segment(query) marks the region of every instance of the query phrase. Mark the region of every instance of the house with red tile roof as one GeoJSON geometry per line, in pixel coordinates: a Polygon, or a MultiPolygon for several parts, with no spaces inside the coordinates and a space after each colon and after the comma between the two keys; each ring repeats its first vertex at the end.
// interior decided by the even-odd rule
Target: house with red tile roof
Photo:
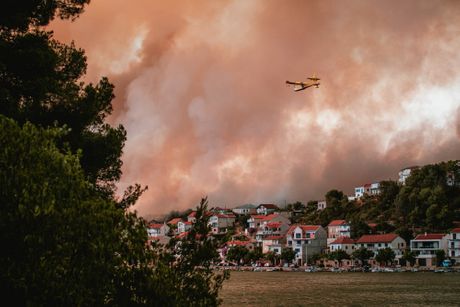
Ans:
{"type": "Polygon", "coordinates": [[[289,227],[290,223],[289,219],[283,215],[275,213],[267,215],[253,215],[248,219],[249,229],[245,232],[248,234],[253,234],[259,246],[261,246],[263,238],[267,236],[274,235],[281,235],[286,233],[289,227]]]}
{"type": "Polygon", "coordinates": [[[259,245],[263,243],[263,241],[266,237],[277,236],[285,236],[285,235],[288,230],[290,225],[289,220],[288,220],[283,217],[283,219],[279,221],[274,221],[270,220],[262,222],[261,226],[259,228],[256,233],[256,240],[259,244],[259,245]]]}
{"type": "Polygon", "coordinates": [[[182,221],[182,218],[181,218],[177,217],[179,218],[174,218],[167,222],[167,224],[171,226],[172,225],[176,226],[177,227],[178,222],[182,221]]]}
{"type": "Polygon", "coordinates": [[[328,245],[335,240],[340,237],[350,237],[351,235],[351,227],[349,223],[347,221],[343,220],[333,220],[328,224],[327,229],[328,233],[328,237],[327,241],[328,245]]]}
{"type": "Polygon", "coordinates": [[[355,240],[352,239],[348,237],[339,237],[332,242],[328,245],[330,253],[338,250],[342,250],[346,252],[347,254],[351,255],[356,248],[355,247],[355,240]]]}
{"type": "Polygon", "coordinates": [[[460,228],[454,228],[449,232],[448,237],[448,251],[447,256],[448,256],[454,259],[458,263],[460,263],[460,228]]]}
{"type": "Polygon", "coordinates": [[[417,235],[414,239],[410,241],[410,248],[416,255],[416,262],[419,266],[434,267],[436,266],[436,252],[439,250],[444,250],[447,257],[448,253],[447,246],[448,248],[448,235],[444,234],[433,234],[425,233],[417,235]]]}
{"type": "Polygon", "coordinates": [[[396,234],[391,233],[389,234],[363,235],[356,242],[356,247],[358,248],[362,247],[366,248],[371,251],[376,255],[379,249],[390,248],[394,251],[397,261],[402,257],[403,252],[406,248],[406,241],[396,234]]]}
{"type": "Polygon", "coordinates": [[[292,248],[295,253],[295,261],[298,265],[302,265],[306,264],[309,257],[313,255],[322,253],[326,249],[327,245],[327,234],[323,227],[319,225],[292,225],[287,232],[286,237],[287,244],[287,248],[292,248]]]}

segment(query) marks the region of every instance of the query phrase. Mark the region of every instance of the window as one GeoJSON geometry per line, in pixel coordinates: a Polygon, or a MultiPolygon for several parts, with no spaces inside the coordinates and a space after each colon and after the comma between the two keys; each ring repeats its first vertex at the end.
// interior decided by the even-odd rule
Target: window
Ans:
{"type": "Polygon", "coordinates": [[[453,240],[456,240],[456,233],[453,233],[452,236],[453,236],[453,240]]]}
{"type": "Polygon", "coordinates": [[[301,233],[296,233],[295,236],[295,238],[301,238],[301,233]]]}
{"type": "Polygon", "coordinates": [[[301,241],[299,240],[297,240],[296,243],[297,245],[301,245],[301,241]]]}
{"type": "Polygon", "coordinates": [[[300,249],[296,248],[295,251],[297,253],[301,252],[300,251],[300,249]]]}
{"type": "Polygon", "coordinates": [[[292,245],[292,241],[288,241],[288,245],[291,246],[292,245]]]}
{"type": "Polygon", "coordinates": [[[311,234],[310,233],[306,233],[306,238],[310,238],[311,236],[311,234]]]}

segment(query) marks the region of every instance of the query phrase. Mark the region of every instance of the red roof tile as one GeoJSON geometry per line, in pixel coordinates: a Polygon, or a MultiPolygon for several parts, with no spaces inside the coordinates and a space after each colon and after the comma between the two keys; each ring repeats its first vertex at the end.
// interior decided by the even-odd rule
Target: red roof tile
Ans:
{"type": "Polygon", "coordinates": [[[251,215],[251,218],[255,219],[259,219],[263,220],[266,219],[267,216],[263,215],[251,215]]]}
{"type": "Polygon", "coordinates": [[[344,220],[335,220],[331,221],[328,225],[329,226],[338,226],[347,224],[348,223],[344,220]]]}
{"type": "Polygon", "coordinates": [[[420,234],[416,236],[414,240],[438,240],[442,239],[445,235],[443,234],[420,234]]]}
{"type": "Polygon", "coordinates": [[[292,234],[297,227],[299,227],[301,228],[303,232],[309,232],[313,231],[313,232],[318,230],[320,226],[316,225],[292,225],[289,229],[287,233],[290,234],[292,234]]]}
{"type": "Polygon", "coordinates": [[[381,234],[379,235],[364,235],[360,238],[358,239],[356,243],[389,243],[391,242],[399,236],[395,234],[381,234]]]}
{"type": "Polygon", "coordinates": [[[165,224],[154,223],[152,223],[148,225],[149,228],[154,229],[159,229],[165,224]]]}
{"type": "Polygon", "coordinates": [[[340,237],[338,238],[334,241],[331,243],[329,244],[355,244],[355,240],[352,239],[348,237],[340,237]]]}
{"type": "Polygon", "coordinates": [[[196,211],[192,211],[188,216],[189,217],[195,217],[196,215],[196,211]]]}
{"type": "Polygon", "coordinates": [[[219,218],[236,218],[235,215],[231,214],[217,214],[215,215],[219,218]]]}
{"type": "Polygon", "coordinates": [[[166,223],[169,224],[175,225],[179,222],[183,220],[180,218],[174,218],[172,219],[168,222],[166,223]]]}
{"type": "Polygon", "coordinates": [[[270,228],[278,228],[283,224],[280,222],[270,222],[269,224],[268,222],[266,226],[270,228]]]}
{"type": "Polygon", "coordinates": [[[451,233],[460,233],[460,228],[455,228],[451,230],[451,233]]]}

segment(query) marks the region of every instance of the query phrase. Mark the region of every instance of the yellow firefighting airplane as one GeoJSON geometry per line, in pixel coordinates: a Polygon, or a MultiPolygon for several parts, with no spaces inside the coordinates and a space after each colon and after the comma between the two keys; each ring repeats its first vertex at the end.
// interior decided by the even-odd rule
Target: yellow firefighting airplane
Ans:
{"type": "Polygon", "coordinates": [[[286,83],[288,86],[293,85],[294,87],[294,91],[301,91],[313,86],[314,86],[317,88],[319,88],[320,83],[317,81],[321,80],[314,75],[312,77],[308,77],[309,82],[299,82],[301,81],[294,82],[290,81],[286,81],[286,83]]]}

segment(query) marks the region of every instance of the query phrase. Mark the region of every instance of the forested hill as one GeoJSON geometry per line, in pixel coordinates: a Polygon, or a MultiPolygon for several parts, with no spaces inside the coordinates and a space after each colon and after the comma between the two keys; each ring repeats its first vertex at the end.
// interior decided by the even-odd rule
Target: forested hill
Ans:
{"type": "Polygon", "coordinates": [[[300,222],[326,225],[333,219],[346,219],[352,223],[352,236],[357,237],[368,232],[390,232],[395,231],[407,239],[420,232],[446,232],[460,221],[460,161],[456,160],[424,166],[413,171],[403,186],[394,181],[381,181],[381,193],[375,196],[367,195],[357,200],[349,201],[347,196],[338,190],[331,190],[326,195],[327,208],[321,211],[317,211],[316,202],[309,202],[305,209],[305,214],[295,217],[295,222],[300,222]],[[369,228],[370,223],[377,224],[374,229],[369,228]]]}

